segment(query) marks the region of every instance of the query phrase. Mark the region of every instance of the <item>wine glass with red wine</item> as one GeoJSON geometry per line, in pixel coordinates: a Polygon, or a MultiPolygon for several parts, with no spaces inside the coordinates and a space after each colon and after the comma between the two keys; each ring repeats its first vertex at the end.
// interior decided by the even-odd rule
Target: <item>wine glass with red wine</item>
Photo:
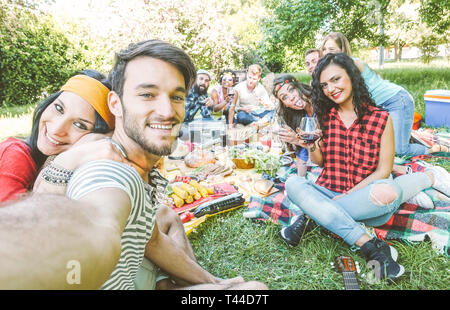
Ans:
{"type": "Polygon", "coordinates": [[[301,120],[299,128],[301,132],[300,138],[304,140],[309,144],[314,142],[315,141],[320,137],[319,132],[319,125],[317,120],[316,117],[310,117],[306,116],[301,119],[301,120]]]}
{"type": "Polygon", "coordinates": [[[227,96],[231,98],[234,98],[235,94],[235,89],[232,87],[228,87],[227,90],[227,96]]]}

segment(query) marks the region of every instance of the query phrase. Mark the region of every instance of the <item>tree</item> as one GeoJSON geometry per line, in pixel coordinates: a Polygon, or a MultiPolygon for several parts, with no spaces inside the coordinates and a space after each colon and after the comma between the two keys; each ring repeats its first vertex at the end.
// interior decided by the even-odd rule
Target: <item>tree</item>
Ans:
{"type": "Polygon", "coordinates": [[[388,8],[389,22],[386,27],[386,34],[388,38],[388,44],[394,45],[395,51],[395,60],[398,61],[401,59],[402,51],[403,47],[407,44],[412,44],[420,34],[418,33],[418,29],[420,21],[418,10],[420,4],[418,0],[407,2],[404,0],[393,0],[388,8]]]}
{"type": "Polygon", "coordinates": [[[349,0],[283,0],[279,2],[271,0],[266,0],[265,4],[267,8],[272,10],[271,17],[264,19],[262,24],[265,31],[267,41],[263,50],[266,57],[273,58],[280,57],[280,51],[287,49],[297,54],[302,54],[309,47],[316,46],[317,36],[333,31],[338,31],[344,33],[351,43],[353,40],[362,39],[377,45],[384,43],[386,37],[378,31],[383,25],[383,21],[377,22],[376,16],[380,11],[383,17],[386,13],[388,0],[364,0],[357,2],[349,0]],[[278,55],[268,55],[273,51],[277,51],[278,55]]]}
{"type": "Polygon", "coordinates": [[[2,0],[0,6],[0,104],[11,105],[24,105],[38,102],[43,94],[54,92],[78,69],[91,65],[84,57],[83,50],[79,45],[73,45],[64,34],[54,30],[55,26],[50,18],[43,15],[32,7],[28,8],[25,2],[17,1],[13,3],[2,0]]]}
{"type": "Polygon", "coordinates": [[[100,0],[86,0],[82,1],[57,3],[61,6],[53,12],[61,13],[55,17],[59,22],[61,28],[68,30],[68,34],[76,41],[83,40],[99,54],[105,57],[101,67],[107,69],[111,66],[114,53],[131,43],[149,39],[159,39],[167,41],[185,50],[193,59],[197,67],[211,70],[216,73],[226,67],[234,68],[242,66],[243,47],[237,42],[237,38],[230,32],[230,27],[224,22],[223,15],[228,10],[228,2],[215,0],[206,2],[199,0],[136,0],[122,1],[100,0]],[[70,12],[71,17],[63,12],[70,12]],[[69,25],[76,25],[76,27],[69,27],[69,25]]]}
{"type": "Polygon", "coordinates": [[[450,2],[447,0],[421,0],[420,15],[422,16],[422,20],[430,27],[431,27],[433,32],[440,34],[444,34],[449,32],[450,26],[450,2]]]}

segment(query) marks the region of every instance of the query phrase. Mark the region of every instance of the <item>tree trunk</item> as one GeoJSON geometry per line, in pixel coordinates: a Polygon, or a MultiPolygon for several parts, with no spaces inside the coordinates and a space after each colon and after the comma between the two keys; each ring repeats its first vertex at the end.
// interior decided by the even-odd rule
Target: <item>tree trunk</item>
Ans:
{"type": "MultiPolygon", "coordinates": [[[[384,64],[384,52],[383,39],[380,45],[379,58],[379,67],[381,68],[384,64]]],[[[380,23],[380,35],[382,39],[384,35],[384,10],[382,9],[380,9],[381,16],[380,23]]]]}

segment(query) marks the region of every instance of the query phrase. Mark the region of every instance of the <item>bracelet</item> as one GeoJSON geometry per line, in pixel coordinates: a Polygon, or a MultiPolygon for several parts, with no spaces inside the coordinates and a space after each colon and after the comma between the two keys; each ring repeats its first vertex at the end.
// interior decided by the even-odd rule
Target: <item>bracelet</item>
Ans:
{"type": "Polygon", "coordinates": [[[42,178],[48,183],[56,185],[67,185],[74,172],[73,170],[66,169],[63,167],[57,165],[52,161],[44,170],[42,174],[42,178]]]}

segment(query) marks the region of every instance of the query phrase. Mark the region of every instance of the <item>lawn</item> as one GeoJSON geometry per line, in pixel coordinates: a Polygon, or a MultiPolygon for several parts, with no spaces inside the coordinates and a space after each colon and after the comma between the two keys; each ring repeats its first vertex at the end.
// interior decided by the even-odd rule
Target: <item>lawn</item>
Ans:
{"type": "Polygon", "coordinates": [[[241,215],[247,208],[243,207],[234,211],[209,218],[193,232],[188,235],[199,263],[214,275],[224,278],[240,275],[247,280],[258,280],[267,284],[271,290],[344,290],[342,275],[335,270],[331,265],[337,255],[351,256],[360,266],[361,272],[357,275],[361,290],[447,290],[450,286],[450,266],[448,257],[436,253],[429,242],[424,242],[413,245],[397,241],[390,242],[399,251],[399,261],[406,269],[405,274],[394,283],[390,284],[386,282],[374,283],[368,272],[364,258],[359,252],[352,252],[349,246],[320,230],[315,230],[304,236],[299,245],[294,248],[287,246],[280,237],[279,231],[281,226],[266,222],[246,219],[241,215]]]}

